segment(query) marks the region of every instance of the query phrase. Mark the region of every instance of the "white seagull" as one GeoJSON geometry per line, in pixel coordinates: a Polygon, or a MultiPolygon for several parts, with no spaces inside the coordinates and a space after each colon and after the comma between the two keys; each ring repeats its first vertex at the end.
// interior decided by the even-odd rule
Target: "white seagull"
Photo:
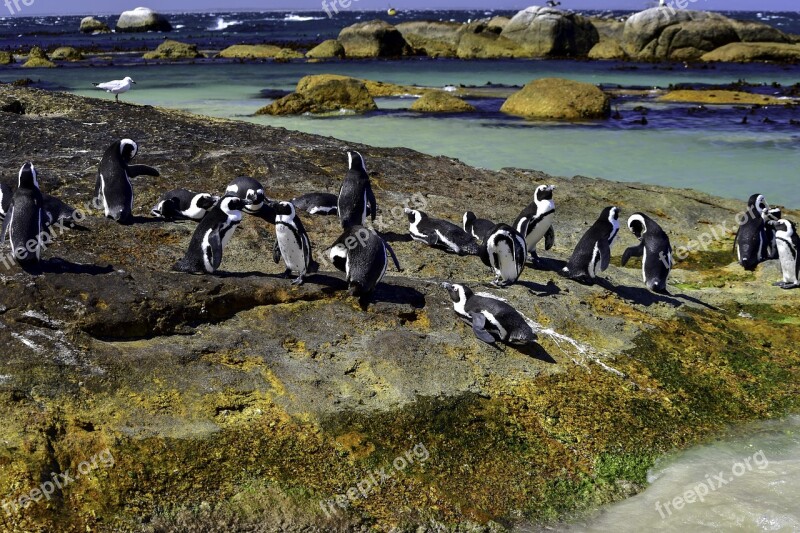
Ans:
{"type": "Polygon", "coordinates": [[[115,99],[118,103],[118,98],[119,94],[124,93],[130,90],[132,85],[136,83],[131,77],[126,77],[122,80],[115,80],[103,83],[92,83],[95,87],[115,95],[115,99]]]}

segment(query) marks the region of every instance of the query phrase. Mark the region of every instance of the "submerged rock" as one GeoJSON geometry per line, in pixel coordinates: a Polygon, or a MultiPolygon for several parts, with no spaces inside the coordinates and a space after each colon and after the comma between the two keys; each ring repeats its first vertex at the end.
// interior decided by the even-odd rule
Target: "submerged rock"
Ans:
{"type": "Polygon", "coordinates": [[[300,59],[304,57],[302,53],[286,48],[279,47],[274,45],[233,45],[219,52],[218,57],[223,58],[252,59],[300,59]]]}
{"type": "Polygon", "coordinates": [[[732,43],[716,49],[703,55],[701,59],[705,61],[738,62],[771,61],[778,62],[795,62],[800,61],[800,44],[774,43],[746,42],[748,43],[732,43]]]}
{"type": "Polygon", "coordinates": [[[88,33],[92,34],[96,33],[100,34],[105,33],[110,33],[111,31],[107,24],[91,16],[88,16],[81,19],[79,31],[83,33],[88,33]]]}
{"type": "Polygon", "coordinates": [[[59,47],[50,54],[50,58],[56,60],[78,61],[83,59],[83,54],[75,48],[71,47],[59,47]]]}
{"type": "Polygon", "coordinates": [[[323,42],[306,53],[305,57],[313,59],[328,59],[333,58],[344,59],[346,55],[344,46],[337,40],[333,39],[330,39],[323,42]]]}
{"type": "Polygon", "coordinates": [[[150,60],[170,60],[193,59],[203,57],[203,54],[199,52],[195,44],[184,43],[173,40],[166,40],[157,47],[156,50],[148,52],[143,55],[143,59],[150,60]]]}
{"type": "Polygon", "coordinates": [[[716,104],[771,105],[785,105],[787,100],[770,96],[729,90],[715,90],[673,90],[658,98],[660,101],[716,104]]]}
{"type": "Polygon", "coordinates": [[[172,30],[172,26],[166,17],[146,7],[138,7],[133,10],[123,12],[118,19],[116,26],[116,31],[121,32],[142,32],[153,31],[168,32],[172,30]]]}
{"type": "Polygon", "coordinates": [[[401,57],[409,54],[411,50],[403,36],[397,28],[381,20],[373,20],[352,25],[341,30],[337,40],[344,46],[347,58],[386,57],[401,57]]]}
{"type": "Polygon", "coordinates": [[[606,118],[610,113],[610,97],[594,85],[577,81],[555,78],[543,78],[531,82],[522,89],[508,98],[501,108],[501,112],[530,118],[579,120],[577,119],[606,118]]]}
{"type": "Polygon", "coordinates": [[[442,91],[430,91],[415,101],[410,108],[413,111],[431,113],[448,113],[473,112],[477,110],[470,104],[458,97],[442,91]]]}
{"type": "Polygon", "coordinates": [[[343,111],[363,112],[375,110],[377,106],[362,80],[334,75],[313,75],[302,78],[298,83],[295,93],[290,94],[257,111],[256,115],[294,115],[308,113],[319,114],[343,111]]]}

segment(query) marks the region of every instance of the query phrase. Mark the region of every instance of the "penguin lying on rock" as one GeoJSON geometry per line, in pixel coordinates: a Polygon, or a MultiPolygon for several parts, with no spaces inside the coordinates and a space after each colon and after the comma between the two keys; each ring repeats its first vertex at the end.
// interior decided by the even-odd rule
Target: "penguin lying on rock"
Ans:
{"type": "Polygon", "coordinates": [[[176,189],[162,194],[157,205],[151,210],[151,214],[156,217],[168,220],[187,219],[199,221],[204,217],[208,210],[212,208],[219,198],[208,193],[196,193],[186,189],[176,189]]]}
{"type": "Polygon", "coordinates": [[[403,209],[409,220],[409,232],[413,240],[425,243],[430,246],[461,255],[478,255],[479,251],[478,244],[474,237],[455,224],[445,220],[430,217],[422,211],[405,208],[403,209]]]}

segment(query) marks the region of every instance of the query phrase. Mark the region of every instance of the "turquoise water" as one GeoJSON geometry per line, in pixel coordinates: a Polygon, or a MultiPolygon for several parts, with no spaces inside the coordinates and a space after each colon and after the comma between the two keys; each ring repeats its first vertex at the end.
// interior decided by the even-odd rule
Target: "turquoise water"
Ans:
{"type": "MultiPolygon", "coordinates": [[[[414,99],[379,99],[380,111],[369,115],[325,118],[303,117],[253,117],[254,112],[271,101],[260,94],[264,90],[290,90],[304,74],[336,73],[397,83],[439,87],[447,85],[483,86],[490,82],[495,85],[522,85],[538,77],[558,76],[599,84],[653,88],[678,83],[701,84],[726,84],[743,78],[752,83],[779,83],[786,86],[800,81],[800,67],[723,65],[713,69],[659,68],[646,64],[630,71],[615,63],[551,61],[454,61],[411,60],[328,63],[248,64],[209,62],[191,65],[135,65],[98,68],[78,67],[23,72],[44,85],[96,97],[111,97],[91,89],[91,82],[131,76],[138,82],[133,91],[123,96],[123,100],[186,110],[196,113],[266,124],[384,147],[405,146],[430,154],[452,156],[474,166],[496,169],[507,167],[532,168],[563,176],[581,175],[695,188],[714,194],[745,199],[758,190],[773,204],[800,208],[800,188],[795,185],[800,164],[800,126],[788,125],[791,118],[800,119],[800,110],[758,111],[745,126],[739,123],[747,111],[728,106],[694,115],[687,113],[689,105],[661,105],[646,97],[615,101],[625,119],[574,124],[526,121],[498,113],[502,99],[472,100],[482,113],[439,117],[423,116],[407,111],[414,99]],[[640,103],[650,108],[647,127],[630,124],[639,114],[632,109],[640,103]],[[776,124],[760,123],[768,115],[776,124]]],[[[0,81],[23,76],[19,69],[0,69],[0,81]]]]}

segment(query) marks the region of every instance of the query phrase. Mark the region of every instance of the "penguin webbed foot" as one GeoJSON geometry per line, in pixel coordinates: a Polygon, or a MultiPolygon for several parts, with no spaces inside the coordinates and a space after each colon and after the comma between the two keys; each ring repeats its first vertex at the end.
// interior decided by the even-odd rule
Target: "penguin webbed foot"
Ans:
{"type": "Polygon", "coordinates": [[[771,285],[783,288],[786,284],[786,283],[782,281],[777,281],[779,282],[775,282],[771,285]]]}
{"type": "Polygon", "coordinates": [[[796,288],[800,287],[800,283],[797,283],[791,284],[788,283],[781,286],[782,289],[787,290],[796,288]]]}
{"type": "Polygon", "coordinates": [[[292,281],[291,284],[295,286],[298,286],[303,285],[306,276],[302,275],[300,276],[292,281]]]}

